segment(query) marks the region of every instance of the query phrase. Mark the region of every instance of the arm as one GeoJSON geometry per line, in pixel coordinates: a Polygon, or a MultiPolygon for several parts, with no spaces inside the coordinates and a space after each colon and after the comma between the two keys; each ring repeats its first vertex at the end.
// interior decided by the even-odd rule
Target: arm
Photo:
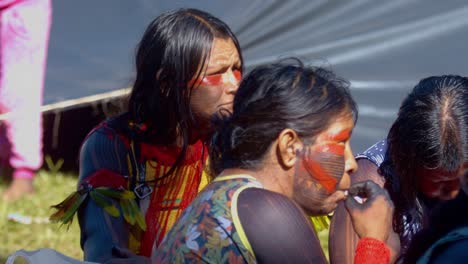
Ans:
{"type": "Polygon", "coordinates": [[[390,252],[385,243],[388,239],[392,229],[392,219],[394,207],[387,191],[372,181],[366,181],[352,185],[348,191],[349,195],[345,201],[345,205],[346,209],[350,215],[353,227],[360,239],[358,243],[354,260],[354,264],[364,264],[368,263],[385,264],[389,263],[390,259],[390,252]],[[363,199],[358,201],[357,197],[363,199]]]}
{"type": "MultiPolygon", "coordinates": [[[[345,208],[344,203],[340,203],[333,216],[330,229],[329,250],[331,263],[353,263],[353,261],[356,250],[358,244],[359,238],[354,229],[349,214],[345,208]]],[[[351,175],[351,185],[361,181],[371,180],[379,185],[380,187],[384,187],[384,179],[379,175],[377,166],[373,163],[366,159],[358,159],[358,170],[351,175]]],[[[391,262],[395,261],[400,247],[398,235],[392,231],[386,243],[391,248],[391,262]]]]}
{"type": "Polygon", "coordinates": [[[255,253],[256,258],[259,263],[327,263],[319,242],[310,221],[306,216],[300,207],[288,198],[280,194],[261,189],[253,188],[249,188],[240,193],[238,200],[238,207],[239,217],[247,237],[255,253]]]}
{"type": "Polygon", "coordinates": [[[354,258],[354,264],[388,264],[390,257],[390,251],[386,244],[382,241],[374,238],[366,237],[359,240],[354,258]]]}
{"type": "MultiPolygon", "coordinates": [[[[113,246],[128,248],[128,227],[124,222],[121,211],[120,217],[113,217],[108,214],[91,199],[88,198],[78,212],[78,217],[81,230],[81,243],[84,253],[84,260],[103,262],[113,257],[112,252],[113,246]]],[[[106,128],[99,128],[90,135],[85,141],[82,146],[80,156],[80,170],[79,183],[98,170],[105,168],[126,176],[128,170],[125,160],[126,150],[123,143],[113,130],[106,128]]],[[[120,207],[116,202],[115,204],[119,209],[120,207]]]]}

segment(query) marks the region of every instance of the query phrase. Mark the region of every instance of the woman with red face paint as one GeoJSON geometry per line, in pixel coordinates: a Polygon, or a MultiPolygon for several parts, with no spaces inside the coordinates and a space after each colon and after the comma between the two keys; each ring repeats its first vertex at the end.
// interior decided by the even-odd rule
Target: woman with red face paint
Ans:
{"type": "MultiPolygon", "coordinates": [[[[58,211],[51,218],[68,224],[77,210],[81,231],[81,243],[86,261],[104,262],[112,258],[128,256],[126,249],[141,256],[149,256],[153,245],[158,245],[166,232],[197,194],[211,179],[205,171],[205,162],[208,155],[207,142],[213,132],[209,121],[223,109],[230,111],[242,75],[243,61],[238,41],[226,24],[208,13],[192,9],[183,9],[161,14],[148,27],[139,44],[136,56],[136,79],[130,96],[128,112],[105,121],[89,134],[81,148],[78,191],[56,207],[58,211]]],[[[136,261],[128,258],[128,262],[136,261]]]]}
{"type": "MultiPolygon", "coordinates": [[[[397,119],[392,126],[386,140],[377,143],[362,154],[356,156],[360,169],[351,175],[351,183],[367,180],[372,180],[388,190],[395,205],[395,213],[393,217],[393,231],[387,243],[392,249],[392,260],[405,253],[414,235],[427,225],[428,216],[431,210],[439,201],[454,198],[459,191],[459,170],[468,163],[468,103],[468,78],[450,75],[449,76],[431,77],[421,80],[418,84],[402,103],[397,119]]],[[[347,211],[341,205],[335,212],[330,233],[330,258],[332,262],[341,263],[350,263],[349,258],[353,255],[358,239],[354,231],[347,211]]]]}
{"type": "MultiPolygon", "coordinates": [[[[350,138],[357,116],[356,105],[350,95],[345,82],[338,79],[325,69],[306,67],[299,62],[293,63],[285,62],[257,67],[243,80],[235,97],[232,114],[218,119],[219,130],[214,135],[210,149],[210,167],[213,174],[218,175],[212,183],[208,185],[186,209],[151,257],[154,263],[206,262],[211,263],[327,263],[312,226],[306,215],[325,214],[333,210],[338,202],[344,200],[349,186],[348,174],[357,169],[350,145],[350,138]]],[[[383,241],[390,232],[392,207],[387,192],[370,181],[349,188],[352,197],[365,193],[367,198],[366,203],[361,205],[351,198],[346,203],[354,218],[354,222],[362,237],[361,249],[356,256],[356,263],[388,263],[389,253],[383,241]],[[375,225],[366,224],[369,217],[373,217],[375,225]]]]}
{"type": "Polygon", "coordinates": [[[412,240],[408,249],[403,258],[403,263],[416,263],[420,264],[431,263],[435,264],[444,263],[466,263],[468,258],[468,186],[468,165],[466,162],[464,167],[459,170],[461,188],[456,198],[438,204],[431,212],[428,227],[417,233],[412,240]]]}

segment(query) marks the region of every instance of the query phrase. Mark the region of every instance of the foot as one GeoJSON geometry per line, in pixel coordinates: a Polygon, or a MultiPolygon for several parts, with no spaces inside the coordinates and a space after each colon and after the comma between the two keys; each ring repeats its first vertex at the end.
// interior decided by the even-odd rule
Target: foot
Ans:
{"type": "Polygon", "coordinates": [[[3,200],[8,201],[13,201],[17,200],[26,195],[34,193],[33,179],[14,178],[7,190],[2,194],[2,196],[3,200]]]}

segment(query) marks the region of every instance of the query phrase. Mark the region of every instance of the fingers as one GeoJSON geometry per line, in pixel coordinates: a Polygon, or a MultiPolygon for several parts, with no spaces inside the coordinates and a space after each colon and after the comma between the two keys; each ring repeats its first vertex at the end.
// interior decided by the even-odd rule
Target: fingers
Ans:
{"type": "Polygon", "coordinates": [[[345,206],[348,212],[351,214],[351,211],[362,208],[362,204],[358,203],[355,199],[353,195],[349,195],[347,199],[345,201],[345,206]]]}
{"type": "Polygon", "coordinates": [[[349,194],[355,196],[360,196],[365,195],[366,198],[369,198],[383,192],[383,189],[378,185],[372,181],[368,180],[369,181],[360,182],[355,184],[351,186],[349,190],[349,194]]]}
{"type": "Polygon", "coordinates": [[[335,210],[338,205],[339,202],[345,200],[347,196],[346,192],[341,190],[338,190],[333,193],[333,194],[326,198],[324,203],[322,209],[320,210],[321,214],[327,214],[335,210]]]}
{"type": "Polygon", "coordinates": [[[372,205],[372,204],[377,197],[382,197],[388,201],[390,201],[389,196],[387,191],[372,181],[364,181],[366,182],[361,182],[353,185],[349,190],[349,195],[345,202],[345,205],[348,210],[360,209],[364,209],[372,205]],[[365,202],[360,203],[353,197],[357,196],[361,198],[365,198],[365,202]]]}

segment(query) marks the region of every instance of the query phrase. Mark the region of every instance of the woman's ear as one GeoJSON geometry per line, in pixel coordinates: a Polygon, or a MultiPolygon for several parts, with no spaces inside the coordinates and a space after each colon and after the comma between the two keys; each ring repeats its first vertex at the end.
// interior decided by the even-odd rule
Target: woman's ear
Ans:
{"type": "Polygon", "coordinates": [[[302,142],[297,134],[294,130],[287,128],[282,131],[278,136],[277,153],[278,162],[286,169],[289,169],[295,165],[299,151],[302,150],[303,145],[302,142]]]}

